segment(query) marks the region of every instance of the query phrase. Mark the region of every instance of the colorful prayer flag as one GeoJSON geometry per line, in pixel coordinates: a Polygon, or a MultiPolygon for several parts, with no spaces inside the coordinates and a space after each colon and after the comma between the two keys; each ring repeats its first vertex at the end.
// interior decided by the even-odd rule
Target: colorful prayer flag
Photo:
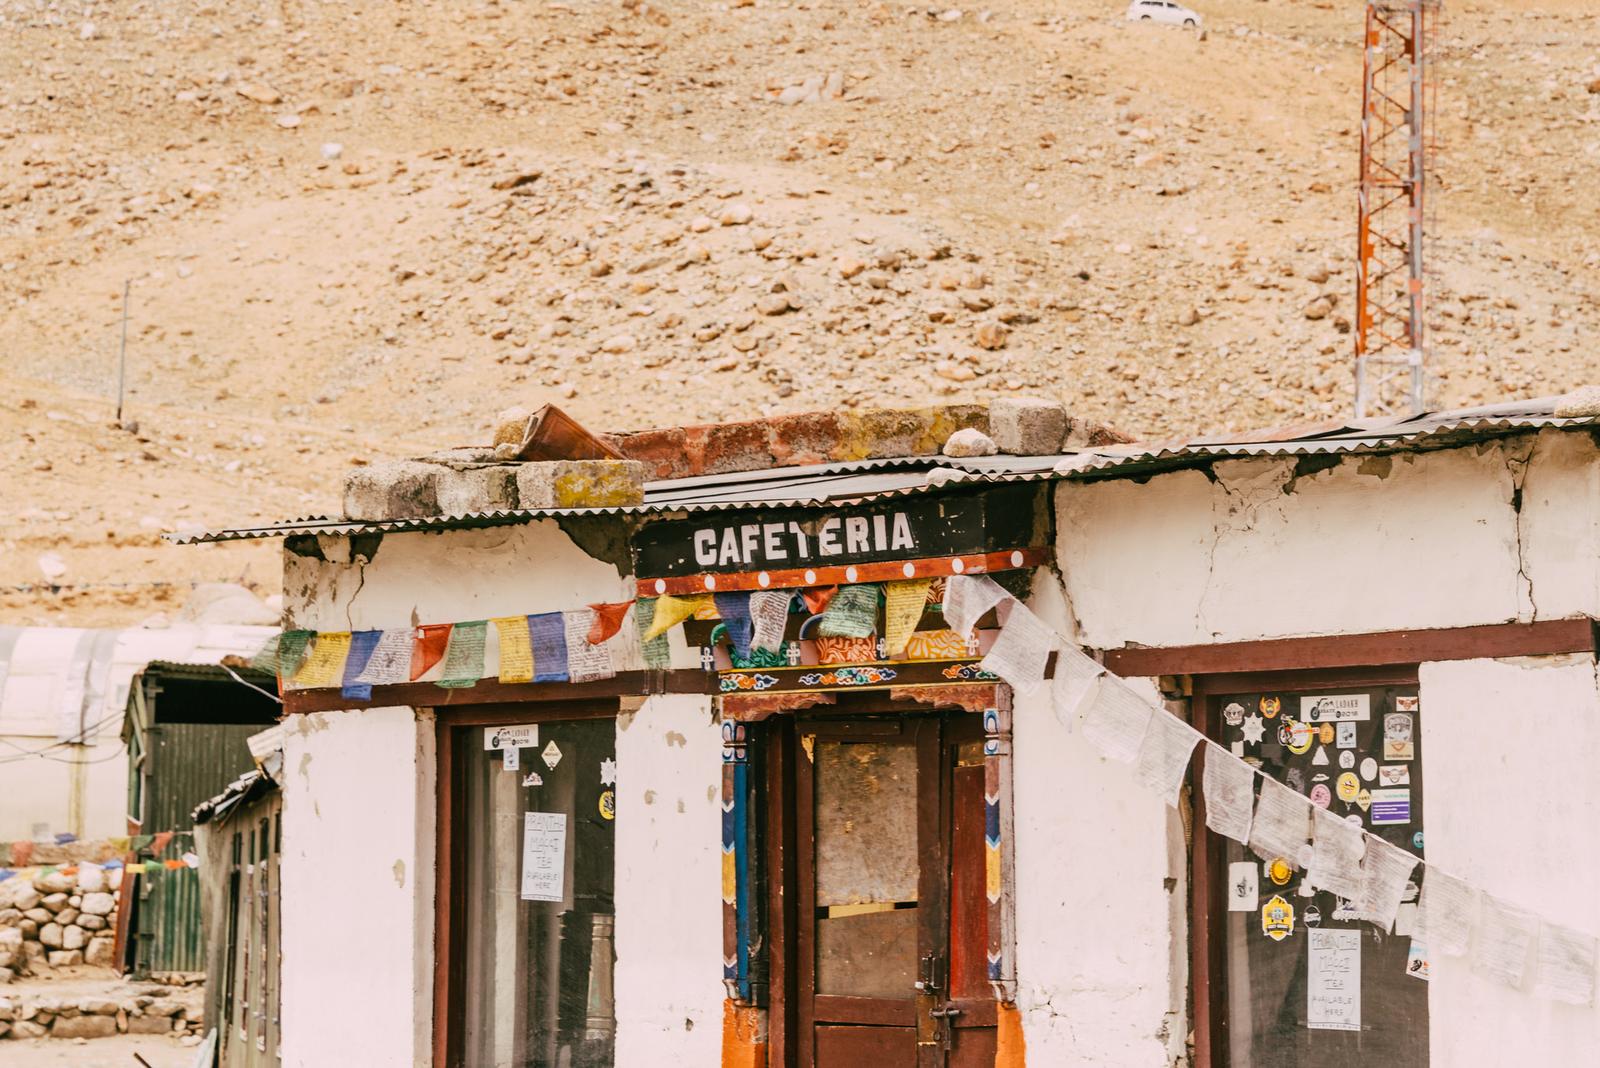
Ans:
{"type": "Polygon", "coordinates": [[[483,675],[487,620],[456,623],[451,629],[438,685],[445,688],[468,688],[476,685],[483,675]]]}
{"type": "Polygon", "coordinates": [[[539,683],[567,681],[569,677],[568,666],[569,653],[566,626],[561,612],[528,615],[527,620],[531,638],[534,660],[534,681],[539,683]]]}
{"type": "Polygon", "coordinates": [[[643,634],[644,641],[648,641],[662,634],[693,616],[706,604],[714,605],[709,595],[697,595],[682,597],[664,595],[654,599],[654,606],[652,622],[648,631],[643,634]]]}
{"type": "Polygon", "coordinates": [[[340,683],[344,666],[351,646],[351,632],[319,632],[303,665],[293,677],[292,686],[297,689],[315,689],[336,687],[340,683]]]}
{"type": "Polygon", "coordinates": [[[801,591],[801,596],[809,612],[814,615],[824,612],[839,589],[837,585],[811,587],[801,591]]]}
{"type": "Polygon", "coordinates": [[[534,675],[533,651],[530,640],[528,618],[522,615],[492,619],[497,631],[499,655],[499,682],[507,684],[521,684],[533,681],[534,675]]]}
{"type": "Polygon", "coordinates": [[[364,667],[354,681],[369,687],[369,700],[371,686],[403,684],[409,681],[412,662],[414,657],[414,631],[411,627],[382,630],[376,645],[364,667]]]}
{"type": "Polygon", "coordinates": [[[596,603],[588,606],[595,614],[595,622],[586,639],[589,644],[598,645],[610,639],[620,631],[628,610],[635,603],[631,600],[617,603],[596,603]]]}
{"type": "Polygon", "coordinates": [[[376,648],[382,632],[374,629],[352,632],[349,652],[345,662],[341,678],[341,696],[355,700],[366,701],[371,699],[372,689],[370,684],[359,681],[376,648]]]}
{"type": "Polygon", "coordinates": [[[753,628],[750,605],[750,593],[739,591],[713,594],[713,599],[720,617],[727,631],[735,656],[741,659],[749,657],[753,628]]]}
{"type": "Polygon", "coordinates": [[[651,636],[655,619],[657,598],[641,598],[636,602],[635,613],[635,622],[640,634],[641,646],[645,667],[652,670],[665,670],[671,667],[669,640],[664,632],[651,636]]]}
{"type": "Polygon", "coordinates": [[[562,614],[566,648],[566,665],[570,682],[577,683],[593,681],[614,677],[615,673],[611,647],[607,644],[590,645],[585,638],[595,623],[593,610],[583,609],[562,614]]]}
{"type": "Polygon", "coordinates": [[[419,625],[416,629],[416,637],[412,652],[410,671],[410,681],[416,681],[429,671],[443,659],[452,629],[452,624],[419,625]]]}
{"type": "Polygon", "coordinates": [[[859,638],[870,636],[876,632],[879,588],[876,584],[862,584],[841,587],[828,604],[818,624],[818,632],[821,636],[859,638]]]}
{"type": "Polygon", "coordinates": [[[932,581],[930,577],[890,581],[884,584],[885,600],[885,626],[884,630],[888,656],[897,656],[904,652],[908,641],[921,619],[927,603],[928,589],[932,581]]]}

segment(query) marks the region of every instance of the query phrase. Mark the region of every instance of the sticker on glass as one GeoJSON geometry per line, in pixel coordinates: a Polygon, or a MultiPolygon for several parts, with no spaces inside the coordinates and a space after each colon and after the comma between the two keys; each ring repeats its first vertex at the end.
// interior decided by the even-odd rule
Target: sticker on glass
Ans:
{"type": "Polygon", "coordinates": [[[607,789],[600,794],[598,801],[598,812],[604,820],[611,821],[615,819],[615,798],[613,790],[607,789]]]}
{"type": "Polygon", "coordinates": [[[1370,702],[1368,694],[1348,694],[1344,695],[1305,696],[1300,699],[1300,718],[1309,723],[1366,721],[1370,718],[1370,702]]]}
{"type": "Polygon", "coordinates": [[[1273,884],[1279,886],[1286,886],[1292,877],[1293,870],[1287,859],[1282,857],[1276,857],[1269,864],[1267,868],[1268,876],[1273,884]]]}
{"type": "Polygon", "coordinates": [[[1347,750],[1339,752],[1339,766],[1345,769],[1349,769],[1355,767],[1355,756],[1353,751],[1347,750]]]}
{"type": "Polygon", "coordinates": [[[1292,905],[1281,896],[1274,894],[1262,907],[1261,914],[1262,930],[1266,936],[1276,942],[1280,942],[1292,934],[1294,923],[1294,910],[1292,905]]]}
{"type": "Polygon", "coordinates": [[[1354,772],[1343,772],[1337,780],[1337,794],[1340,800],[1348,803],[1356,800],[1361,788],[1358,778],[1354,772]]]}
{"type": "Polygon", "coordinates": [[[1230,862],[1228,872],[1228,911],[1233,912],[1252,912],[1259,906],[1259,865],[1252,861],[1230,862]]]}
{"type": "Polygon", "coordinates": [[[1296,755],[1301,755],[1309,751],[1316,733],[1315,728],[1309,724],[1290,719],[1286,719],[1279,728],[1279,741],[1296,755]]]}
{"type": "Polygon", "coordinates": [[[1318,926],[1321,921],[1321,915],[1320,910],[1314,904],[1305,906],[1302,912],[1302,922],[1306,927],[1311,928],[1318,926]]]}
{"type": "Polygon", "coordinates": [[[1413,937],[1409,946],[1406,968],[1406,975],[1426,981],[1430,979],[1430,970],[1426,947],[1420,938],[1413,937]]]}
{"type": "Polygon", "coordinates": [[[1328,808],[1333,798],[1327,785],[1319,783],[1312,787],[1309,795],[1313,804],[1324,809],[1328,808]]]}
{"type": "Polygon", "coordinates": [[[1403,765],[1388,765],[1380,766],[1377,770],[1378,785],[1382,787],[1404,786],[1409,785],[1409,766],[1403,765]]]}
{"type": "Polygon", "coordinates": [[[1262,715],[1268,719],[1276,718],[1281,709],[1281,698],[1274,696],[1262,696],[1259,701],[1258,706],[1262,715]]]}
{"type": "Polygon", "coordinates": [[[1245,742],[1252,744],[1259,744],[1262,740],[1265,730],[1265,724],[1261,717],[1253,714],[1246,717],[1243,726],[1243,734],[1245,742]]]}
{"type": "Polygon", "coordinates": [[[607,757],[602,759],[600,766],[600,783],[604,786],[614,786],[616,782],[616,774],[617,766],[614,758],[607,757]]]}
{"type": "Polygon", "coordinates": [[[1223,710],[1223,720],[1229,726],[1239,726],[1243,721],[1245,710],[1243,706],[1237,702],[1230,702],[1223,710]]]}
{"type": "Polygon", "coordinates": [[[1336,737],[1335,724],[1326,722],[1321,724],[1318,730],[1318,740],[1324,745],[1333,744],[1336,737]]]}
{"type": "Polygon", "coordinates": [[[525,724],[484,728],[484,749],[490,751],[511,748],[537,748],[538,724],[525,724]]]}
{"type": "Polygon", "coordinates": [[[1309,932],[1307,959],[1307,1028],[1359,1032],[1361,1028],[1361,932],[1357,930],[1323,930],[1309,932]]]}
{"type": "Polygon", "coordinates": [[[1408,761],[1414,758],[1413,717],[1410,713],[1397,712],[1385,714],[1384,722],[1383,758],[1387,761],[1408,761]]]}
{"type": "Polygon", "coordinates": [[[1359,770],[1362,779],[1370,782],[1377,775],[1377,761],[1370,757],[1362,759],[1359,770]]]}
{"type": "Polygon", "coordinates": [[[535,771],[530,771],[522,780],[522,787],[535,787],[543,785],[543,778],[535,771]]]}
{"type": "Polygon", "coordinates": [[[1372,793],[1366,788],[1362,788],[1356,796],[1355,802],[1364,813],[1369,810],[1372,803],[1372,793]]]}
{"type": "Polygon", "coordinates": [[[1408,788],[1371,790],[1371,821],[1374,826],[1402,825],[1410,823],[1410,792],[1408,788]]]}
{"type": "Polygon", "coordinates": [[[564,900],[564,885],[567,818],[565,813],[525,812],[520,895],[521,900],[560,902],[564,900]]]}
{"type": "Polygon", "coordinates": [[[553,770],[558,765],[561,760],[563,755],[553,738],[542,752],[542,758],[547,767],[553,770]]]}
{"type": "Polygon", "coordinates": [[[1320,745],[1313,756],[1311,763],[1315,766],[1325,766],[1329,764],[1330,760],[1325,745],[1320,745]]]}
{"type": "Polygon", "coordinates": [[[1419,711],[1419,699],[1416,695],[1407,697],[1396,697],[1395,702],[1395,710],[1398,712],[1415,712],[1419,711]]]}
{"type": "Polygon", "coordinates": [[[520,767],[520,749],[515,746],[510,746],[501,750],[504,771],[517,771],[520,767]]]}

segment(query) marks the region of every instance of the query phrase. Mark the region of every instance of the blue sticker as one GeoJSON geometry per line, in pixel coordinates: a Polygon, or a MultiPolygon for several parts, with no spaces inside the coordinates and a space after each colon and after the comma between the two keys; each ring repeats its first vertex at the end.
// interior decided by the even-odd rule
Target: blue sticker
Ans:
{"type": "Polygon", "coordinates": [[[1413,836],[1412,840],[1414,848],[1421,851],[1424,847],[1424,834],[1422,830],[1418,830],[1413,836]]]}

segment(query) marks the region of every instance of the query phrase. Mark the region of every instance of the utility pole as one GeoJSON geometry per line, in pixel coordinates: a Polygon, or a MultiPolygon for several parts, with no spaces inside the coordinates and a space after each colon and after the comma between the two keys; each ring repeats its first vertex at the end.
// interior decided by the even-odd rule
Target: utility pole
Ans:
{"type": "Polygon", "coordinates": [[[1427,155],[1428,38],[1439,13],[1440,0],[1367,0],[1361,132],[1355,348],[1356,416],[1415,415],[1424,409],[1425,358],[1423,242],[1427,155]]]}

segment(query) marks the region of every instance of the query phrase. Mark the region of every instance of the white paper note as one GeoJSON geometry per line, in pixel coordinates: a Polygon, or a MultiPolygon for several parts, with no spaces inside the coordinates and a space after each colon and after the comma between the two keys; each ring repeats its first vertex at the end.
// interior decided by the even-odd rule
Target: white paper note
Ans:
{"type": "Polygon", "coordinates": [[[1487,893],[1482,892],[1474,960],[1479,970],[1512,987],[1519,988],[1523,985],[1532,948],[1538,933],[1539,921],[1537,915],[1511,905],[1487,893]]]}
{"type": "Polygon", "coordinates": [[[1259,891],[1260,865],[1254,861],[1243,861],[1229,863],[1227,884],[1228,912],[1255,912],[1259,906],[1259,891]]]}
{"type": "Polygon", "coordinates": [[[1308,930],[1307,1028],[1360,1032],[1361,1028],[1361,934],[1360,930],[1316,928],[1308,930]]]}
{"type": "Polygon", "coordinates": [[[354,681],[359,684],[388,685],[409,682],[414,642],[413,628],[383,630],[369,660],[354,681]]]}
{"type": "Polygon", "coordinates": [[[943,613],[947,626],[963,637],[969,637],[979,619],[1009,595],[1004,589],[987,576],[952,575],[946,580],[943,613]]]}
{"type": "Polygon", "coordinates": [[[1022,694],[1033,694],[1042,682],[1050,654],[1059,640],[1055,632],[1021,602],[1013,602],[1009,614],[997,639],[980,664],[981,668],[1003,678],[1022,694]]]}
{"type": "Polygon", "coordinates": [[[525,812],[520,895],[522,900],[561,902],[564,897],[564,882],[567,817],[565,813],[525,812]]]}
{"type": "Polygon", "coordinates": [[[1310,837],[1310,814],[1313,807],[1308,799],[1271,778],[1264,777],[1251,828],[1249,846],[1258,856],[1268,860],[1282,856],[1293,868],[1302,865],[1301,852],[1310,837]]]}
{"type": "Polygon", "coordinates": [[[1540,928],[1535,963],[1534,992],[1548,999],[1587,1007],[1593,1002],[1597,954],[1597,940],[1592,936],[1554,924],[1544,923],[1540,928]]]}
{"type": "Polygon", "coordinates": [[[751,648],[772,651],[779,650],[783,641],[788,618],[790,605],[794,598],[794,590],[757,590],[750,595],[749,608],[753,626],[751,648]]]}
{"type": "Polygon", "coordinates": [[[1054,707],[1057,719],[1069,732],[1075,730],[1091,707],[1099,688],[1100,681],[1106,672],[1102,665],[1069,644],[1059,650],[1052,684],[1054,707]]]}
{"type": "Polygon", "coordinates": [[[1361,881],[1358,894],[1353,898],[1354,910],[1358,918],[1375,924],[1385,931],[1392,929],[1408,881],[1419,860],[1415,855],[1398,848],[1376,836],[1368,835],[1366,853],[1361,865],[1361,881]]]}
{"type": "Polygon", "coordinates": [[[1359,898],[1364,883],[1361,865],[1366,846],[1366,836],[1362,829],[1327,811],[1316,809],[1313,819],[1313,846],[1311,862],[1306,873],[1307,880],[1315,887],[1348,899],[1359,898]]]}
{"type": "Polygon", "coordinates": [[[1255,771],[1241,760],[1212,743],[1208,742],[1202,778],[1206,811],[1206,824],[1213,831],[1243,844],[1249,840],[1254,802],[1255,771]]]}
{"type": "Polygon", "coordinates": [[[1139,779],[1158,794],[1170,807],[1177,807],[1180,792],[1194,748],[1201,740],[1199,733],[1170,713],[1156,709],[1150,718],[1141,747],[1136,768],[1139,779]]]}
{"type": "Polygon", "coordinates": [[[1131,763],[1138,758],[1143,738],[1154,711],[1152,705],[1134,692],[1118,678],[1108,675],[1102,679],[1084,725],[1084,736],[1106,757],[1125,763],[1131,763]]]}
{"type": "Polygon", "coordinates": [[[1426,869],[1421,892],[1422,927],[1430,952],[1435,955],[1462,956],[1468,952],[1471,934],[1476,922],[1479,892],[1466,883],[1430,865],[1426,869]]]}
{"type": "Polygon", "coordinates": [[[586,638],[595,621],[595,612],[590,609],[581,609],[562,613],[565,632],[569,680],[576,683],[612,678],[616,673],[609,641],[592,646],[586,638]]]}

